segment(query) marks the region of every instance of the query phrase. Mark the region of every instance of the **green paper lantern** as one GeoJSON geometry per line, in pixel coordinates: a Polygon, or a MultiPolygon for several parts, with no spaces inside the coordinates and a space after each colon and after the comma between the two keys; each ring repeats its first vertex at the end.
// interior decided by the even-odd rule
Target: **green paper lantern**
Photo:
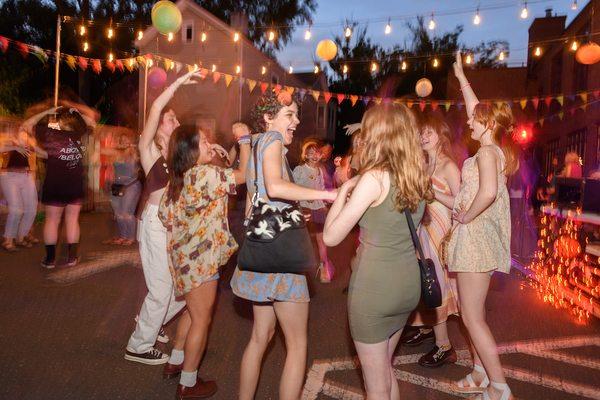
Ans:
{"type": "Polygon", "coordinates": [[[151,16],[153,25],[161,34],[165,35],[178,32],[181,26],[182,20],[181,12],[173,2],[166,0],[161,0],[154,5],[152,9],[151,16]]]}

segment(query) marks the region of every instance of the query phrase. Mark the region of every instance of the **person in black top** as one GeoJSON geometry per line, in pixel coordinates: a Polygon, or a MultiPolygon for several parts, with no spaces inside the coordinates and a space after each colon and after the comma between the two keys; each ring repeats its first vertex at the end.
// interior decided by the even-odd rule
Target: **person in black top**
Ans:
{"type": "Polygon", "coordinates": [[[35,134],[40,146],[37,150],[39,156],[46,159],[46,173],[42,188],[42,202],[45,208],[44,240],[46,247],[46,258],[41,262],[42,267],[50,269],[55,267],[56,253],[56,245],[58,238],[58,230],[63,212],[65,213],[66,236],[68,247],[67,266],[75,266],[78,261],[77,253],[80,236],[79,215],[85,194],[84,185],[85,178],[84,159],[86,152],[85,138],[88,133],[95,126],[98,116],[97,112],[84,105],[63,101],[64,106],[56,109],[50,109],[31,118],[24,123],[23,130],[32,131],[35,126],[35,134]],[[44,123],[39,123],[43,118],[54,113],[54,118],[50,118],[44,123]]]}

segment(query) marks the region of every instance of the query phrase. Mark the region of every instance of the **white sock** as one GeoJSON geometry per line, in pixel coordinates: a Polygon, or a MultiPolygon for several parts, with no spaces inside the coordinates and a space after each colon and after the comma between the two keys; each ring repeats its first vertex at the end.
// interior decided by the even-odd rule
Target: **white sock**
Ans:
{"type": "Polygon", "coordinates": [[[170,356],[169,361],[170,364],[177,365],[182,364],[184,360],[184,351],[182,350],[173,349],[170,356]]]}
{"type": "Polygon", "coordinates": [[[183,371],[181,373],[180,379],[179,383],[184,386],[188,387],[192,387],[195,386],[197,379],[197,370],[191,372],[183,371]]]}

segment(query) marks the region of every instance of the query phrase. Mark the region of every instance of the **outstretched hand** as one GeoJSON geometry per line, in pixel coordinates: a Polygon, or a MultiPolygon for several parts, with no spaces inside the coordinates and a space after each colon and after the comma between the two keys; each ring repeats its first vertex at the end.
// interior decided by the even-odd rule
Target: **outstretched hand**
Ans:
{"type": "Polygon", "coordinates": [[[456,52],[456,59],[454,63],[453,62],[453,67],[454,73],[457,78],[464,76],[464,72],[462,62],[462,56],[460,50],[456,52]]]}
{"type": "Polygon", "coordinates": [[[211,152],[213,155],[217,155],[221,158],[228,160],[228,153],[223,147],[218,144],[211,144],[210,148],[211,152]]]}
{"type": "Polygon", "coordinates": [[[195,78],[201,78],[201,74],[199,70],[192,70],[178,78],[175,82],[178,86],[184,84],[184,85],[197,83],[199,81],[192,79],[195,78]]]}

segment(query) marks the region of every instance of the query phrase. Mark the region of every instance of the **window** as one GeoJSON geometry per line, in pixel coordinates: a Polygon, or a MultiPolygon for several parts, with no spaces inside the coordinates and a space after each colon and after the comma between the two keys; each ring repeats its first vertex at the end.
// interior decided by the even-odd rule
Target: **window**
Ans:
{"type": "Polygon", "coordinates": [[[182,35],[182,39],[184,43],[191,43],[193,42],[194,34],[194,25],[193,21],[187,21],[183,23],[182,35]]]}

